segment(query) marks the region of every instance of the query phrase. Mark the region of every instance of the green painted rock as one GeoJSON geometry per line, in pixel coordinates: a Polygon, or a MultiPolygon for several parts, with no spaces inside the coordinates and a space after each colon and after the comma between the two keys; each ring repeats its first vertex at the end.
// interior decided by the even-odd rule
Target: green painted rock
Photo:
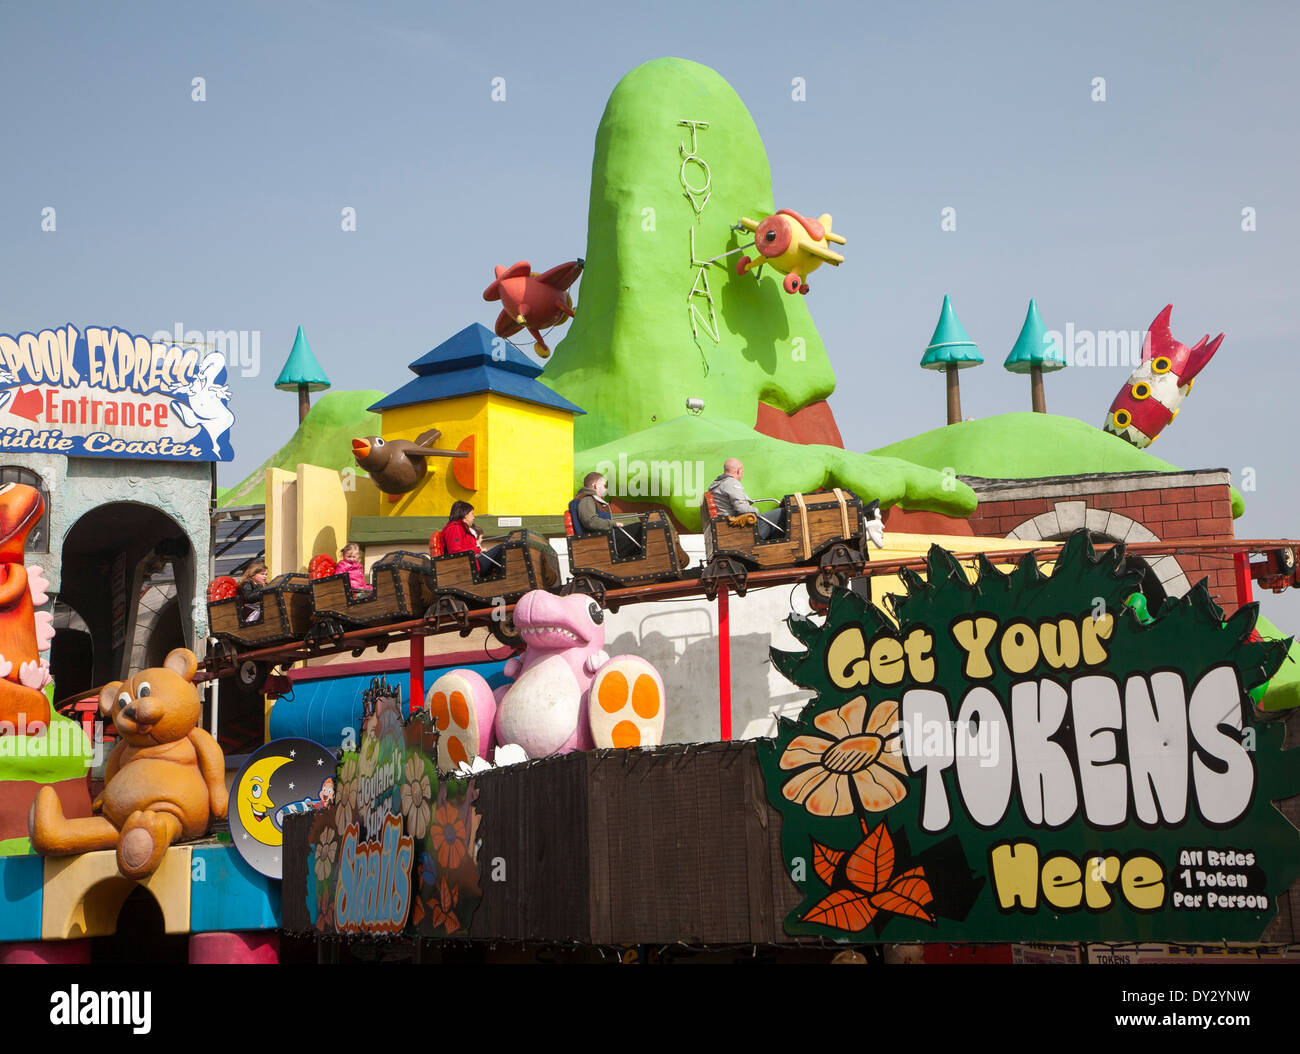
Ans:
{"type": "Polygon", "coordinates": [[[611,495],[666,505],[682,524],[694,529],[699,525],[699,504],[710,482],[721,472],[724,459],[733,455],[745,463],[744,487],[752,499],[838,487],[848,487],[866,502],[878,498],[883,510],[898,503],[910,508],[967,517],[977,505],[973,490],[954,477],[900,459],[859,454],[828,446],[791,444],[762,434],[739,422],[684,416],[575,454],[575,484],[588,471],[601,471],[607,476],[611,495]],[[690,452],[668,456],[664,451],[690,452]]]}
{"type": "MultiPolygon", "coordinates": [[[[1179,468],[1089,424],[1064,416],[1024,412],[1004,414],[942,427],[872,451],[873,455],[902,459],[940,471],[992,479],[1026,479],[1062,475],[1151,471],[1178,472],[1179,468]]],[[[1240,517],[1245,509],[1241,494],[1234,488],[1230,488],[1233,517],[1240,517]]]]}
{"type": "Polygon", "coordinates": [[[281,468],[292,472],[300,462],[340,471],[350,467],[360,475],[366,474],[356,468],[351,445],[352,438],[380,433],[381,417],[366,408],[386,394],[376,390],[328,392],[317,399],[289,441],[238,484],[221,492],[218,504],[223,507],[261,504],[265,502],[265,473],[268,468],[281,468]]]}
{"type": "MultiPolygon", "coordinates": [[[[731,231],[743,215],[757,221],[774,211],[770,169],[759,131],[737,94],[715,71],[687,60],[664,58],[646,63],[624,76],[611,95],[598,128],[592,172],[586,264],[574,320],[543,375],[547,385],[588,411],[575,422],[575,449],[582,451],[681,416],[688,396],[705,400],[704,417],[754,424],[760,400],[789,413],[826,398],[835,387],[834,373],[803,296],[783,293],[780,276],[764,266],[758,278],[735,274],[736,254],[703,269],[694,260],[706,260],[754,240],[752,233],[731,231]],[[683,125],[682,120],[707,122],[708,128],[683,125]]],[[[812,295],[851,295],[843,276],[827,265],[811,276],[812,295]]],[[[801,200],[798,186],[783,187],[779,205],[813,216],[835,209],[832,202],[801,200]]]]}
{"type": "Polygon", "coordinates": [[[1265,641],[1281,641],[1287,644],[1287,657],[1267,684],[1264,692],[1254,696],[1261,709],[1272,712],[1300,708],[1300,644],[1295,643],[1289,635],[1280,630],[1261,614],[1255,627],[1265,641]]]}
{"type": "Polygon", "coordinates": [[[66,816],[83,817],[91,815],[87,775],[95,759],[92,744],[79,724],[56,713],[51,718],[46,734],[39,736],[13,735],[0,736],[0,856],[23,855],[31,851],[26,835],[27,815],[35,796],[43,785],[52,785],[58,793],[66,816]]]}

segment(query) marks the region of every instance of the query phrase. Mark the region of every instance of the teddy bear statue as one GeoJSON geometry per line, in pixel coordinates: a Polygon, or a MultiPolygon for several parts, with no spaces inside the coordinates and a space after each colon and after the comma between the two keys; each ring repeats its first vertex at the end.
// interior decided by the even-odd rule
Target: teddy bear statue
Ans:
{"type": "Polygon", "coordinates": [[[45,855],[69,855],[95,850],[116,849],[119,872],[128,879],[141,880],[154,873],[172,843],[206,835],[212,819],[226,817],[228,800],[223,752],[213,737],[199,726],[201,709],[199,693],[193,683],[198,661],[190,649],[178,648],[168,654],[162,667],[141,670],[127,680],[106,685],[99,694],[100,714],[113,720],[119,740],[106,762],[104,790],[92,805],[92,817],[66,818],[54,789],[47,786],[40,790],[29,814],[29,835],[35,852],[45,855]]]}

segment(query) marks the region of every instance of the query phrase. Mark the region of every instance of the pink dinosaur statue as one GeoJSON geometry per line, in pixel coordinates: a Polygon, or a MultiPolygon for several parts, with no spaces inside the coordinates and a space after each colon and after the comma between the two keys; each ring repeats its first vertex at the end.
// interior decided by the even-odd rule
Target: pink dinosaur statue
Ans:
{"type": "Polygon", "coordinates": [[[458,762],[465,756],[485,756],[493,738],[498,745],[516,744],[530,759],[596,747],[656,746],[662,739],[666,695],[662,680],[653,666],[636,655],[609,656],[604,649],[604,613],[591,598],[580,594],[562,597],[540,590],[524,594],[514,609],[513,620],[525,645],[525,652],[507,661],[504,673],[515,681],[493,693],[494,707],[484,699],[486,684],[471,671],[455,670],[441,676],[430,689],[431,711],[451,754],[439,763],[458,762]]]}

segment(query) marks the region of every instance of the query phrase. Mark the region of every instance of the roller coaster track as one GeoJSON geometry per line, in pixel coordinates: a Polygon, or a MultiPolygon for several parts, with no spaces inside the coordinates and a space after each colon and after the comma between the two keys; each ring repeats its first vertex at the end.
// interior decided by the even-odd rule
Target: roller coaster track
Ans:
{"type": "MultiPolygon", "coordinates": [[[[414,636],[429,636],[454,630],[465,635],[475,626],[488,626],[512,612],[514,605],[469,609],[450,625],[441,624],[448,620],[424,618],[351,630],[319,643],[297,642],[259,649],[234,651],[202,663],[196,682],[229,676],[250,660],[271,667],[286,667],[300,661],[348,652],[357,657],[371,649],[385,650],[392,643],[405,641],[414,636]]],[[[750,589],[802,583],[826,572],[817,565],[754,570],[735,567],[721,569],[709,564],[701,574],[679,580],[624,588],[598,589],[593,598],[615,612],[622,605],[699,597],[712,600],[720,589],[730,589],[741,597],[750,589]]],[[[1094,542],[1094,550],[1101,554],[1120,544],[1127,555],[1142,557],[1193,555],[1218,555],[1232,560],[1239,554],[1264,553],[1274,550],[1296,550],[1300,541],[1283,539],[1208,538],[1134,543],[1094,542]]],[[[961,563],[984,556],[997,566],[1015,562],[1032,553],[1041,562],[1053,561],[1064,541],[988,551],[955,551],[951,554],[961,563]]],[[[902,570],[926,571],[927,557],[906,557],[869,561],[855,578],[896,575],[902,570]]]]}

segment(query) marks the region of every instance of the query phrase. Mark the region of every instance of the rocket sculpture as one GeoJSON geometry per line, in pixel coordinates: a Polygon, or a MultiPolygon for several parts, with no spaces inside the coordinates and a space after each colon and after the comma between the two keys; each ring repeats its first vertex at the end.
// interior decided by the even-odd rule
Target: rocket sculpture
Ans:
{"type": "Polygon", "coordinates": [[[1141,363],[1111,404],[1103,429],[1124,439],[1141,449],[1149,446],[1164,427],[1177,416],[1181,402],[1191,389],[1194,379],[1214,355],[1223,339],[1222,332],[1212,342],[1206,335],[1193,347],[1189,348],[1173,339],[1170,326],[1172,305],[1167,305],[1152,323],[1143,346],[1141,363]]]}

